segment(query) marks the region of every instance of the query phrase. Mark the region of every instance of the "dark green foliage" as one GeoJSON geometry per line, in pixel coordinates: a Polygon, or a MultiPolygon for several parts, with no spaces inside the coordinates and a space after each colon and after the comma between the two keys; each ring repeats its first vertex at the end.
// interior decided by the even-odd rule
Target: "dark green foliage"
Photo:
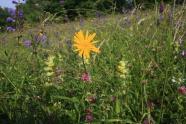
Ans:
{"type": "Polygon", "coordinates": [[[40,18],[41,14],[42,14],[47,2],[43,1],[45,2],[37,0],[31,1],[33,0],[27,0],[26,4],[22,5],[22,7],[24,11],[25,17],[27,21],[36,22],[38,22],[40,18]]]}
{"type": "MultiPolygon", "coordinates": [[[[26,4],[23,5],[24,10],[26,17],[27,20],[32,22],[39,21],[39,20],[44,13],[49,12],[49,13],[57,15],[57,17],[62,17],[63,19],[61,20],[65,20],[68,19],[73,20],[80,17],[85,16],[83,17],[88,17],[97,15],[98,11],[100,13],[106,13],[108,14],[112,12],[122,12],[122,10],[123,8],[128,9],[130,9],[139,4],[144,4],[146,8],[147,7],[155,6],[153,5],[161,2],[162,0],[116,0],[64,0],[64,3],[60,3],[60,0],[47,0],[43,1],[37,0],[27,0],[26,4]]],[[[170,0],[163,0],[163,2],[167,2],[172,3],[174,2],[170,0]]],[[[179,2],[181,1],[177,0],[176,3],[181,3],[179,2]]]]}
{"type": "Polygon", "coordinates": [[[49,0],[41,1],[35,0],[37,1],[28,0],[26,4],[23,7],[26,14],[26,18],[29,20],[35,21],[38,20],[40,15],[44,12],[48,12],[52,14],[57,14],[57,16],[61,16],[65,18],[66,17],[67,17],[72,20],[76,18],[77,17],[82,16],[86,17],[91,16],[95,16],[98,10],[99,11],[104,12],[121,11],[122,7],[126,4],[125,3],[124,1],[116,0],[75,0],[65,0],[64,3],[60,3],[60,1],[58,0],[49,0]]]}
{"type": "Polygon", "coordinates": [[[0,32],[4,30],[5,25],[7,25],[6,19],[9,15],[7,11],[4,9],[0,7],[0,32]]]}

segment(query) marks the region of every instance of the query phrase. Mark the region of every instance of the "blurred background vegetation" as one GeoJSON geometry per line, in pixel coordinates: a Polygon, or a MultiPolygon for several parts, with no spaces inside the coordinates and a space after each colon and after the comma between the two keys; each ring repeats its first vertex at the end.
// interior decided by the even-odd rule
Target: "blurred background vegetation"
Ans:
{"type": "MultiPolygon", "coordinates": [[[[113,12],[118,13],[123,13],[130,9],[131,9],[138,6],[143,7],[141,8],[146,9],[150,7],[154,7],[154,5],[158,5],[162,2],[172,4],[172,6],[175,2],[176,4],[180,4],[184,1],[182,0],[153,0],[47,0],[43,1],[39,0],[27,0],[25,4],[18,4],[17,7],[22,9],[24,13],[24,20],[30,23],[37,22],[41,21],[43,18],[43,16],[47,15],[48,17],[48,14],[53,15],[58,22],[65,22],[71,20],[75,20],[79,18],[86,17],[103,16],[101,15],[109,14],[113,12]]],[[[6,18],[11,15],[7,12],[7,8],[0,8],[0,24],[1,30],[5,29],[6,23],[6,18]]]]}

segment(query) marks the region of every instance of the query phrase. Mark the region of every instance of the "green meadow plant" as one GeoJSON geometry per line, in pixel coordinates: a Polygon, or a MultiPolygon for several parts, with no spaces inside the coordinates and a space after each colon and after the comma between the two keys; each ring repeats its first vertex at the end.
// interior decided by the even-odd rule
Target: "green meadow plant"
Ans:
{"type": "Polygon", "coordinates": [[[66,123],[70,124],[99,123],[110,124],[114,123],[123,124],[172,124],[180,124],[186,122],[186,78],[185,73],[186,69],[185,42],[186,15],[185,10],[185,5],[177,7],[170,18],[170,9],[167,4],[164,10],[141,10],[138,8],[121,15],[112,14],[103,18],[90,18],[84,19],[83,26],[79,24],[79,21],[70,22],[63,24],[48,23],[35,27],[23,30],[22,36],[23,41],[18,48],[15,44],[15,38],[19,32],[7,33],[0,35],[0,118],[0,123],[27,124],[57,124],[66,123]],[[95,34],[82,33],[87,30],[96,33],[96,38],[99,42],[93,41],[95,34]],[[160,16],[160,12],[163,17],[157,24],[157,20],[160,16]]]}

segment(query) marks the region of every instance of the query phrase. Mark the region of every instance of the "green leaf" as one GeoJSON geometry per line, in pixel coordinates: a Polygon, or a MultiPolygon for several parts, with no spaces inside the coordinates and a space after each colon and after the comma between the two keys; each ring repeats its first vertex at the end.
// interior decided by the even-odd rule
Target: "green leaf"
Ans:
{"type": "Polygon", "coordinates": [[[121,111],[121,106],[120,101],[117,97],[116,101],[115,108],[116,113],[119,114],[121,111]]]}

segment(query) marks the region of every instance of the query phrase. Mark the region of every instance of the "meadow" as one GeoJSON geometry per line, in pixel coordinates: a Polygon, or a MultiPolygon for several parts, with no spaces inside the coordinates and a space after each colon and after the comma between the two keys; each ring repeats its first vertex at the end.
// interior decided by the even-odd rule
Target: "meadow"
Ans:
{"type": "Polygon", "coordinates": [[[186,46],[185,42],[186,38],[186,6],[177,6],[173,12],[168,5],[165,10],[161,12],[155,7],[151,9],[143,10],[137,8],[122,14],[103,15],[95,18],[87,18],[61,24],[57,24],[48,18],[45,19],[38,24],[25,24],[23,30],[12,32],[7,32],[0,34],[0,123],[5,124],[79,124],[87,123],[92,124],[182,124],[186,123],[186,61],[186,46]],[[81,44],[77,50],[78,39],[78,35],[80,40],[85,39],[93,40],[92,44],[82,44],[91,50],[89,58],[89,52],[80,52],[81,44]],[[86,36],[83,37],[80,31],[86,36]]]}

